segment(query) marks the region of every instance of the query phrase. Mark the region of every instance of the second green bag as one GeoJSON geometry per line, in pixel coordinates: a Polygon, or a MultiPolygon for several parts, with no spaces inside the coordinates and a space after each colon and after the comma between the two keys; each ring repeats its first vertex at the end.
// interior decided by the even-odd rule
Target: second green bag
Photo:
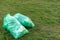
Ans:
{"type": "Polygon", "coordinates": [[[28,17],[19,13],[18,13],[13,16],[24,26],[29,28],[33,28],[35,26],[31,19],[28,17]]]}

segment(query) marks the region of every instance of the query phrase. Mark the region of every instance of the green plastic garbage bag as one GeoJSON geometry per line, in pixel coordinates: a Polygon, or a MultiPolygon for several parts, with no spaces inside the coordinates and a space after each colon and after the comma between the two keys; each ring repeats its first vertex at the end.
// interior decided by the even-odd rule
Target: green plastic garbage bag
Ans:
{"type": "Polygon", "coordinates": [[[19,21],[16,20],[18,19],[14,18],[16,17],[10,16],[10,14],[8,14],[4,17],[4,21],[3,28],[7,29],[13,37],[17,39],[17,38],[21,37],[25,34],[29,33],[29,32],[25,27],[21,25],[19,21]]]}
{"type": "Polygon", "coordinates": [[[29,28],[30,27],[31,28],[35,26],[31,19],[28,17],[19,13],[18,13],[13,16],[24,26],[29,28]]]}

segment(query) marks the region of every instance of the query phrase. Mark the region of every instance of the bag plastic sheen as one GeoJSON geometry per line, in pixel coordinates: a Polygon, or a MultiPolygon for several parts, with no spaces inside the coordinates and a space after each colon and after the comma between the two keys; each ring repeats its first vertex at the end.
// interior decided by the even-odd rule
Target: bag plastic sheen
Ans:
{"type": "Polygon", "coordinates": [[[22,25],[21,24],[15,17],[11,16],[9,15],[11,14],[7,14],[4,18],[3,28],[7,29],[14,38],[18,38],[22,36],[27,33],[29,33],[29,31],[22,25]]]}

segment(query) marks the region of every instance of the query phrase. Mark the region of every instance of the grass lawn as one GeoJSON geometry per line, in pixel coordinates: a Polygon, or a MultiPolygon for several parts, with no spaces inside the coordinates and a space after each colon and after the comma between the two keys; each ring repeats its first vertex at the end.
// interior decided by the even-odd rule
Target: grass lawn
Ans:
{"type": "Polygon", "coordinates": [[[60,0],[0,0],[0,40],[15,40],[7,31],[2,28],[3,20],[4,15],[8,14],[6,13],[11,13],[11,15],[15,14],[16,13],[21,13],[28,16],[32,19],[36,26],[34,27],[36,28],[28,29],[30,32],[30,33],[24,36],[17,40],[60,40],[60,0]]]}

